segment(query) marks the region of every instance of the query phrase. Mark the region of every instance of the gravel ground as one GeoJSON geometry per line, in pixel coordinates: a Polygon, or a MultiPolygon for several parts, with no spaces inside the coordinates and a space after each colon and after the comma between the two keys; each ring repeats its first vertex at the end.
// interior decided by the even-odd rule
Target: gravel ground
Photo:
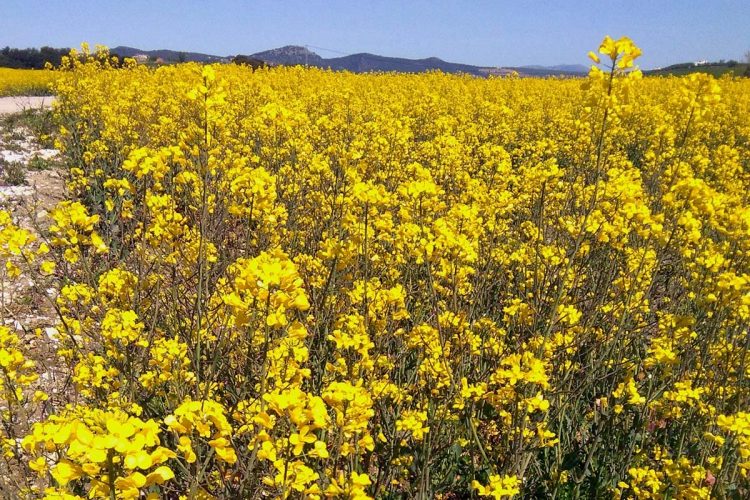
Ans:
{"type": "Polygon", "coordinates": [[[11,97],[0,97],[0,115],[19,112],[31,108],[49,108],[56,98],[53,96],[13,96],[11,97]]]}

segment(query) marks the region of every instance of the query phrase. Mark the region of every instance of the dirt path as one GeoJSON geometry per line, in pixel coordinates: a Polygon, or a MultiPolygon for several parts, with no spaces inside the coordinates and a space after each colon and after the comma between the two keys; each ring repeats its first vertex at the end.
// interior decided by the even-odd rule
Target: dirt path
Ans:
{"type": "Polygon", "coordinates": [[[0,97],[0,115],[5,114],[10,114],[20,112],[32,108],[38,109],[50,107],[55,98],[54,96],[13,96],[11,97],[0,97]]]}
{"type": "MultiPolygon", "coordinates": [[[[0,209],[9,211],[14,222],[39,238],[44,238],[51,221],[49,213],[56,204],[64,198],[65,190],[61,160],[49,137],[54,135],[54,125],[44,108],[50,108],[53,97],[14,97],[0,99],[0,209]],[[35,110],[29,114],[23,110],[35,110]]],[[[16,330],[20,338],[41,372],[39,386],[50,395],[49,405],[63,404],[61,397],[67,382],[60,368],[56,353],[56,314],[52,305],[57,293],[55,280],[42,284],[29,276],[22,275],[12,280],[0,279],[0,306],[4,310],[0,324],[16,330]]]]}
{"type": "MultiPolygon", "coordinates": [[[[53,134],[54,126],[44,108],[50,105],[52,97],[15,97],[11,98],[0,98],[0,209],[9,210],[15,223],[41,237],[50,224],[49,211],[65,197],[63,171],[59,157],[59,151],[53,149],[49,135],[53,134]],[[25,109],[37,110],[31,113],[20,113],[25,109]],[[39,139],[43,136],[48,137],[43,142],[39,139]]],[[[19,310],[16,317],[32,324],[40,320],[46,320],[50,312],[44,301],[40,300],[39,293],[45,294],[45,290],[36,290],[33,283],[24,279],[17,281],[10,297],[3,293],[0,306],[10,307],[26,304],[25,308],[15,307],[19,310]]],[[[0,285],[0,291],[6,289],[0,285]]]]}

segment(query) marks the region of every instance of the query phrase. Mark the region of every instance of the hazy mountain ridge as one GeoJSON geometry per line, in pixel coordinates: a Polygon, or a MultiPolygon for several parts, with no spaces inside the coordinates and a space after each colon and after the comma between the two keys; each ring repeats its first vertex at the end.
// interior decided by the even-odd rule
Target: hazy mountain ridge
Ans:
{"type": "Polygon", "coordinates": [[[214,62],[219,62],[227,59],[226,57],[194,52],[177,51],[167,49],[145,50],[137,48],[125,46],[118,46],[110,49],[110,52],[121,57],[133,57],[140,54],[170,62],[199,62],[203,63],[214,62]]]}
{"type": "Polygon", "coordinates": [[[268,63],[287,65],[313,65],[317,66],[322,63],[323,58],[305,47],[299,46],[290,45],[255,53],[250,55],[250,57],[262,60],[268,63]]]}
{"type": "MultiPolygon", "coordinates": [[[[580,76],[587,72],[588,68],[582,65],[567,64],[552,66],[491,67],[449,62],[436,57],[417,59],[384,56],[370,53],[361,53],[329,58],[325,58],[303,46],[289,45],[258,52],[245,57],[261,60],[271,65],[306,65],[339,71],[343,70],[357,73],[370,72],[400,72],[415,73],[438,70],[447,73],[463,73],[477,76],[498,75],[508,74],[514,71],[522,75],[531,76],[580,76]]],[[[147,50],[126,46],[117,46],[109,51],[122,57],[133,57],[140,54],[167,62],[191,61],[204,63],[229,61],[233,56],[221,56],[195,52],[188,52],[165,49],[147,50]]]]}
{"type": "Polygon", "coordinates": [[[302,64],[335,70],[345,70],[357,73],[374,71],[419,72],[438,70],[448,73],[464,73],[479,76],[486,76],[490,74],[506,74],[514,70],[522,75],[547,76],[557,75],[564,76],[579,76],[587,72],[588,68],[582,65],[560,65],[551,67],[537,66],[529,66],[508,68],[479,66],[445,61],[436,57],[421,59],[413,59],[383,56],[369,53],[360,53],[331,58],[324,58],[304,47],[292,45],[251,54],[251,57],[263,60],[270,64],[302,64]]]}
{"type": "MultiPolygon", "coordinates": [[[[568,76],[572,77],[583,76],[588,73],[589,67],[579,64],[504,66],[480,66],[448,62],[436,57],[413,59],[383,56],[369,53],[360,53],[329,58],[325,58],[303,46],[289,45],[248,55],[224,56],[167,49],[148,50],[127,46],[118,46],[109,50],[112,54],[122,57],[147,56],[151,61],[160,60],[166,63],[188,62],[211,63],[227,63],[232,61],[257,67],[265,65],[307,65],[335,70],[345,70],[353,72],[385,71],[402,72],[419,72],[438,70],[448,73],[463,73],[480,76],[505,75],[515,72],[523,76],[568,76]]],[[[644,70],[645,75],[681,75],[697,72],[710,73],[717,77],[728,73],[738,76],[750,77],[750,64],[731,60],[687,62],[644,70]]],[[[70,48],[53,48],[49,47],[21,49],[6,47],[0,50],[0,67],[19,68],[42,68],[46,62],[59,66],[61,57],[69,52],[70,48]]]]}
{"type": "Polygon", "coordinates": [[[465,73],[478,75],[487,74],[482,72],[482,68],[476,66],[447,62],[435,57],[423,59],[413,59],[389,57],[366,53],[355,54],[322,60],[321,66],[335,70],[346,70],[354,72],[386,71],[407,72],[422,72],[432,70],[440,70],[447,73],[465,73]]]}

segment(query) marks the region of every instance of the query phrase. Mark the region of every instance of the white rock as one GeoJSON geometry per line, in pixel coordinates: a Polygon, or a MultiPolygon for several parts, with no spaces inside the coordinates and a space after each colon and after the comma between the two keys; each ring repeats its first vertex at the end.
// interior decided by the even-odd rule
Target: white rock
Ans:
{"type": "Polygon", "coordinates": [[[58,333],[59,333],[57,329],[53,327],[46,327],[45,329],[45,333],[50,340],[54,342],[58,342],[58,333]]]}
{"type": "Polygon", "coordinates": [[[0,201],[17,200],[26,197],[32,196],[34,193],[34,188],[30,186],[0,186],[0,201]]]}

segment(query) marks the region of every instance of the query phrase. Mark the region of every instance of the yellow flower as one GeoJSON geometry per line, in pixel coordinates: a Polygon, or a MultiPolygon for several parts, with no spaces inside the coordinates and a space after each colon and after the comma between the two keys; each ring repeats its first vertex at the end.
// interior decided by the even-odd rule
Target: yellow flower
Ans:
{"type": "Polygon", "coordinates": [[[52,261],[44,261],[40,266],[40,270],[42,274],[47,275],[53,274],[55,270],[55,263],[52,261]]]}
{"type": "Polygon", "coordinates": [[[493,474],[489,476],[489,483],[485,486],[475,480],[472,482],[472,486],[477,492],[478,496],[491,497],[497,500],[505,498],[511,498],[520,493],[519,486],[520,482],[516,476],[502,476],[493,474]]]}
{"type": "Polygon", "coordinates": [[[70,482],[79,478],[84,474],[80,467],[71,462],[66,460],[63,460],[59,462],[52,468],[51,473],[54,478],[61,486],[65,486],[70,482]]]}

